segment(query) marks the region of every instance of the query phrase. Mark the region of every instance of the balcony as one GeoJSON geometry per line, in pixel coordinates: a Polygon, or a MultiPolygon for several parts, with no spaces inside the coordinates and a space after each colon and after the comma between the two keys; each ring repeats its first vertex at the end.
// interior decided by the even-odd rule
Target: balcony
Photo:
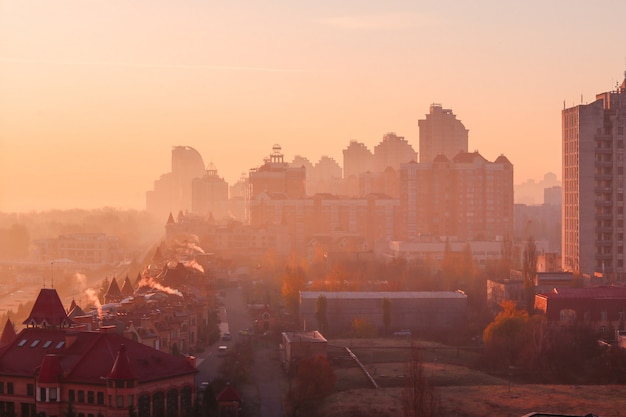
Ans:
{"type": "Polygon", "coordinates": [[[610,186],[596,186],[594,190],[596,194],[597,193],[612,193],[612,187],[610,186]]]}
{"type": "Polygon", "coordinates": [[[598,207],[612,207],[613,203],[612,204],[612,200],[601,200],[597,199],[599,200],[595,200],[595,206],[598,207]]]}
{"type": "Polygon", "coordinates": [[[594,166],[599,167],[611,167],[613,166],[613,162],[611,161],[595,161],[595,162],[594,166]]]}
{"type": "Polygon", "coordinates": [[[609,173],[604,173],[600,174],[596,173],[594,176],[594,179],[597,180],[609,180],[613,179],[613,175],[609,173]]]}
{"type": "Polygon", "coordinates": [[[596,213],[595,215],[595,219],[600,220],[609,220],[613,218],[613,215],[610,213],[596,213]]]}
{"type": "Polygon", "coordinates": [[[596,233],[612,233],[614,230],[615,229],[611,226],[597,226],[595,229],[596,233]]]}
{"type": "Polygon", "coordinates": [[[596,240],[595,242],[595,246],[598,247],[611,247],[613,244],[613,240],[611,239],[607,239],[609,240],[596,240]]]}

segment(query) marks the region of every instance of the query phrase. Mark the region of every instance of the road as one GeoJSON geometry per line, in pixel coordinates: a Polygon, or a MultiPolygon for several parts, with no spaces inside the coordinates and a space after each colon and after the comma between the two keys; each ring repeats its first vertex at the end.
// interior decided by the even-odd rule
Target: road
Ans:
{"type": "Polygon", "coordinates": [[[246,408],[248,415],[263,417],[279,417],[284,415],[282,404],[283,402],[286,384],[286,377],[280,365],[278,358],[278,347],[254,336],[243,336],[239,334],[240,330],[250,328],[252,320],[245,304],[241,288],[224,289],[220,298],[224,305],[220,308],[221,330],[230,332],[232,336],[232,341],[219,341],[198,355],[198,368],[197,383],[213,380],[217,374],[222,359],[217,353],[218,346],[223,345],[230,347],[238,341],[246,340],[253,344],[254,352],[254,363],[250,377],[250,383],[238,388],[245,404],[247,402],[255,406],[246,408]],[[253,410],[255,414],[248,414],[253,410]]]}

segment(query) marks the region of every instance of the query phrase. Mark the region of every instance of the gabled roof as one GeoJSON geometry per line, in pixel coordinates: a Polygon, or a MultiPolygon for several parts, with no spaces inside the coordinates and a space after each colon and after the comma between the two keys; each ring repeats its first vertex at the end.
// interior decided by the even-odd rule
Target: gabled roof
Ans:
{"type": "Polygon", "coordinates": [[[44,356],[39,372],[38,381],[40,383],[58,383],[62,376],[62,371],[59,358],[56,354],[50,354],[44,356]]]}
{"type": "Polygon", "coordinates": [[[119,349],[117,357],[114,363],[113,367],[110,372],[106,377],[110,379],[121,380],[134,380],[135,376],[131,369],[125,346],[126,345],[122,344],[119,349]]]}
{"type": "Polygon", "coordinates": [[[75,307],[69,310],[68,317],[69,317],[72,319],[74,319],[76,317],[84,316],[87,314],[80,306],[76,305],[75,306],[75,307]]]}
{"type": "Polygon", "coordinates": [[[127,275],[122,286],[121,291],[121,292],[124,297],[128,297],[133,295],[134,293],[134,289],[130,280],[128,276],[127,275]]]}
{"type": "Polygon", "coordinates": [[[458,163],[474,163],[477,159],[481,162],[488,162],[479,152],[475,151],[476,152],[460,152],[453,158],[453,162],[458,163]]]}
{"type": "Polygon", "coordinates": [[[107,330],[95,331],[78,331],[71,329],[58,329],[26,328],[20,332],[13,343],[0,352],[0,376],[32,377],[38,368],[42,371],[45,355],[55,354],[58,358],[64,381],[79,384],[103,385],[107,382],[101,378],[113,373],[122,344],[125,346],[128,362],[126,371],[120,364],[120,375],[134,375],[133,379],[141,383],[197,373],[195,368],[188,360],[165,353],[107,330]]]}
{"type": "Polygon", "coordinates": [[[172,213],[170,212],[167,222],[167,224],[175,224],[175,223],[172,213]]]}
{"type": "Polygon", "coordinates": [[[55,289],[49,289],[43,288],[40,292],[36,300],[28,318],[21,323],[28,326],[56,327],[73,325],[72,320],[68,318],[60,299],[55,289]]]}
{"type": "Polygon", "coordinates": [[[109,302],[112,300],[118,300],[122,298],[123,298],[123,296],[116,279],[114,276],[110,282],[109,287],[106,294],[104,295],[105,301],[105,302],[109,302]]]}
{"type": "Polygon", "coordinates": [[[219,402],[241,402],[241,398],[240,396],[234,388],[230,385],[226,385],[226,387],[217,395],[216,400],[219,402]]]}
{"type": "Polygon", "coordinates": [[[2,332],[2,334],[0,337],[0,347],[3,347],[8,345],[14,341],[16,337],[16,333],[12,321],[8,319],[2,332]]]}

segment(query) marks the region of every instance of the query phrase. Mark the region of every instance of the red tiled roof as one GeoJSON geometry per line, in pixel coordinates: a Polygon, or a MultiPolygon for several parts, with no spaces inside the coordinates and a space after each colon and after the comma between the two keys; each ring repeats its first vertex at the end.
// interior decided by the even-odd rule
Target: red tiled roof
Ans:
{"type": "Polygon", "coordinates": [[[125,346],[126,345],[122,344],[119,349],[117,357],[111,371],[106,377],[110,379],[121,380],[132,380],[136,378],[131,369],[125,346]]]}
{"type": "Polygon", "coordinates": [[[49,355],[45,355],[39,371],[38,382],[43,383],[56,383],[60,381],[62,375],[62,371],[59,358],[57,355],[51,354],[49,355]]]}
{"type": "Polygon", "coordinates": [[[27,325],[45,326],[47,327],[68,326],[73,323],[71,319],[68,318],[60,299],[55,289],[47,289],[45,288],[40,290],[40,292],[36,300],[29,316],[22,324],[27,325]]]}
{"type": "Polygon", "coordinates": [[[241,402],[241,398],[237,392],[231,385],[227,385],[218,395],[216,398],[218,402],[241,402]]]}
{"type": "Polygon", "coordinates": [[[36,369],[42,365],[45,355],[56,354],[59,360],[64,380],[68,382],[99,385],[105,382],[102,378],[112,373],[121,345],[125,345],[129,371],[139,383],[196,373],[196,369],[187,360],[157,350],[112,332],[79,331],[67,329],[26,328],[20,332],[14,342],[0,351],[0,375],[31,377],[36,369]]]}

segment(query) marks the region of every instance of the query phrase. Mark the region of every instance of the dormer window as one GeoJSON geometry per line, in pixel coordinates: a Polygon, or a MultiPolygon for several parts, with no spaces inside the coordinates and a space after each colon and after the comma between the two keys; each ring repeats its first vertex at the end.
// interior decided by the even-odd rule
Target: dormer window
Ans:
{"type": "Polygon", "coordinates": [[[37,346],[39,344],[40,340],[38,339],[36,340],[35,340],[31,343],[30,347],[33,348],[37,346]]]}
{"type": "Polygon", "coordinates": [[[65,343],[65,341],[60,341],[60,343],[59,341],[55,347],[55,349],[59,349],[63,347],[65,343]]]}
{"type": "Polygon", "coordinates": [[[27,339],[22,339],[18,344],[17,346],[20,347],[24,346],[27,342],[27,339]]]}
{"type": "Polygon", "coordinates": [[[42,346],[42,348],[47,349],[52,343],[52,341],[48,340],[50,341],[46,341],[42,346]]]}

